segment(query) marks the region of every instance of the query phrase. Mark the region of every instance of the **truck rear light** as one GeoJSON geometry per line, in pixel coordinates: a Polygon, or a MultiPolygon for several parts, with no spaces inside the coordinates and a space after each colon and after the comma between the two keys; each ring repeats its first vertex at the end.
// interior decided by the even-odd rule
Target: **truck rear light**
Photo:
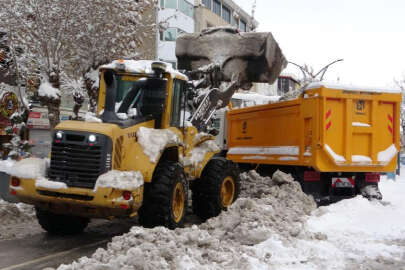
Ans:
{"type": "Polygon", "coordinates": [[[368,182],[378,183],[380,180],[380,173],[366,173],[365,176],[365,181],[368,182]]]}
{"type": "Polygon", "coordinates": [[[20,184],[20,179],[16,177],[12,177],[11,180],[11,185],[15,187],[18,187],[20,184]]]}
{"type": "Polygon", "coordinates": [[[321,176],[320,172],[312,171],[304,171],[304,181],[320,181],[321,177],[319,176],[321,176]]]}
{"type": "Polygon", "coordinates": [[[126,200],[130,200],[131,199],[131,195],[132,195],[130,191],[124,191],[123,194],[123,198],[126,200]]]}

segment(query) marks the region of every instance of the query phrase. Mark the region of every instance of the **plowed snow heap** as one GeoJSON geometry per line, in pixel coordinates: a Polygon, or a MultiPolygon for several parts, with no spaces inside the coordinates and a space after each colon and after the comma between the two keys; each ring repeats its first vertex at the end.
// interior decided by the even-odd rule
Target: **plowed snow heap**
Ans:
{"type": "Polygon", "coordinates": [[[287,64],[287,62],[272,34],[268,32],[239,32],[234,28],[209,28],[200,33],[184,34],[179,37],[176,42],[176,53],[179,69],[183,69],[192,71],[211,64],[219,65],[221,73],[220,81],[232,81],[236,78],[242,86],[245,83],[260,82],[273,83],[287,64]]]}

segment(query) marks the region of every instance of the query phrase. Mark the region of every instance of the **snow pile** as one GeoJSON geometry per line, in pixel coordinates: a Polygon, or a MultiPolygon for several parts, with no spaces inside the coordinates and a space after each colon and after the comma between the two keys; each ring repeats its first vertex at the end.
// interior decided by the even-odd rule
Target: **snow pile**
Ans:
{"type": "Polygon", "coordinates": [[[192,150],[191,156],[182,160],[183,166],[186,166],[191,164],[196,165],[204,160],[205,156],[208,152],[218,152],[221,150],[220,149],[214,140],[208,140],[203,142],[197,146],[192,150]]]}
{"type": "Polygon", "coordinates": [[[169,129],[157,129],[142,127],[136,132],[137,139],[139,143],[142,147],[145,154],[149,157],[151,162],[155,163],[160,155],[161,151],[164,150],[167,145],[172,144],[176,144],[180,143],[180,139],[179,139],[178,135],[169,129]]]}
{"type": "Polygon", "coordinates": [[[101,119],[97,117],[94,113],[90,112],[86,112],[85,117],[85,122],[90,122],[101,123],[102,121],[101,119]]]}
{"type": "Polygon", "coordinates": [[[50,98],[59,99],[61,96],[60,90],[55,88],[48,82],[42,82],[38,90],[38,95],[41,96],[50,98]]]}
{"type": "MultiPolygon", "coordinates": [[[[4,201],[0,199],[0,227],[2,227],[6,225],[24,222],[34,220],[35,218],[34,208],[33,206],[21,203],[9,203],[4,201]]],[[[5,234],[4,230],[0,230],[0,235],[1,235],[5,234]]]]}
{"type": "Polygon", "coordinates": [[[273,180],[269,177],[261,177],[254,172],[243,174],[242,195],[249,195],[249,190],[253,193],[255,198],[239,198],[227,211],[203,224],[181,229],[171,230],[161,227],[146,229],[134,226],[129,233],[113,238],[106,249],[99,248],[91,258],[84,257],[69,265],[61,265],[58,270],[83,269],[222,269],[268,269],[273,257],[273,250],[257,250],[255,247],[276,234],[282,235],[284,241],[289,242],[296,236],[301,234],[306,214],[310,213],[315,207],[314,201],[302,192],[298,184],[288,175],[278,172],[274,173],[273,180]]]}
{"type": "MultiPolygon", "coordinates": [[[[11,175],[21,178],[31,178],[31,179],[44,177],[46,175],[46,171],[49,166],[49,159],[31,158],[27,158],[16,162],[11,166],[7,168],[8,169],[5,172],[11,175]]],[[[6,167],[3,166],[3,168],[6,168],[6,167]]]]}
{"type": "Polygon", "coordinates": [[[95,185],[94,189],[96,192],[98,187],[114,188],[124,190],[133,190],[143,185],[144,182],[142,174],[138,171],[122,171],[112,170],[99,176],[95,185]]]}

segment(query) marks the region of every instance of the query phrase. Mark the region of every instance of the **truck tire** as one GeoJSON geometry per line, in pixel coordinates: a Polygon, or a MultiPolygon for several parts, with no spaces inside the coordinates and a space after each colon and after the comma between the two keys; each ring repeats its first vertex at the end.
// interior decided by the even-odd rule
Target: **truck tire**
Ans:
{"type": "Polygon", "coordinates": [[[218,216],[222,210],[226,210],[238,197],[240,192],[240,182],[239,169],[237,165],[231,161],[224,159],[226,158],[215,157],[208,162],[202,173],[201,178],[194,181],[192,185],[192,205],[194,214],[204,220],[213,217],[218,216]]]}
{"type": "Polygon", "coordinates": [[[87,218],[75,216],[56,214],[52,213],[48,211],[37,208],[35,208],[36,212],[36,215],[38,222],[42,228],[51,234],[60,235],[69,235],[81,233],[87,226],[90,220],[87,218]]]}
{"type": "Polygon", "coordinates": [[[149,228],[157,226],[164,226],[170,229],[174,229],[183,225],[185,214],[187,208],[188,190],[187,181],[182,166],[176,162],[165,161],[160,163],[159,163],[153,175],[151,183],[146,183],[144,187],[144,199],[143,204],[139,211],[139,221],[142,226],[149,228]]]}

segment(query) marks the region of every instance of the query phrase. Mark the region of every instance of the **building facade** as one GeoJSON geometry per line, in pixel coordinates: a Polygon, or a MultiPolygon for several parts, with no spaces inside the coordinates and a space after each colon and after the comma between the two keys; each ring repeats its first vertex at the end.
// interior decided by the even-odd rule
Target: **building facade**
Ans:
{"type": "Polygon", "coordinates": [[[183,33],[193,33],[195,29],[194,12],[194,0],[159,0],[159,9],[157,13],[157,23],[159,26],[159,30],[156,37],[157,49],[156,51],[157,59],[170,63],[176,68],[177,66],[177,60],[175,54],[175,43],[177,36],[183,33]]]}
{"type": "Polygon", "coordinates": [[[159,25],[159,30],[156,36],[156,59],[170,63],[176,68],[177,66],[177,60],[175,54],[175,43],[176,39],[180,34],[185,33],[201,32],[204,28],[223,26],[233,26],[243,31],[251,31],[257,26],[257,22],[231,0],[159,0],[159,7],[157,11],[157,25],[159,25]]]}
{"type": "Polygon", "coordinates": [[[195,3],[195,32],[200,32],[204,29],[209,27],[228,26],[232,26],[239,29],[241,31],[246,32],[254,30],[258,24],[250,15],[237,5],[231,0],[197,0],[195,3]]]}

